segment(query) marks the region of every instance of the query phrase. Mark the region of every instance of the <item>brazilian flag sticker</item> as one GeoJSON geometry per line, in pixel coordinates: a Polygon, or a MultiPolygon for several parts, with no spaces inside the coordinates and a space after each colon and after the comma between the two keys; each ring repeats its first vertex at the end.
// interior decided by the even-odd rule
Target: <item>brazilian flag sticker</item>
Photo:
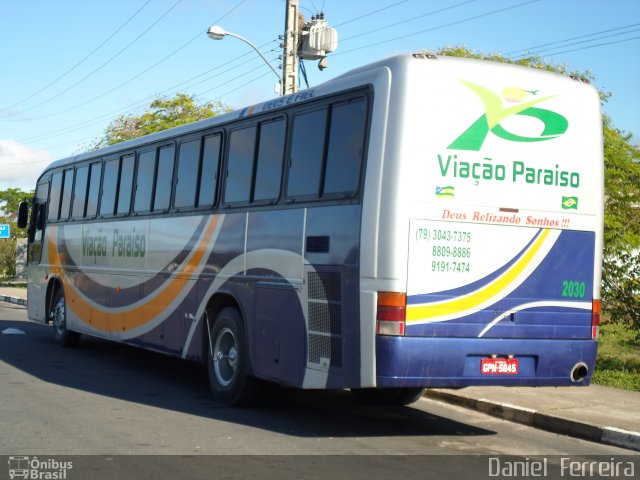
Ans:
{"type": "Polygon", "coordinates": [[[436,185],[435,190],[435,195],[438,197],[449,198],[453,198],[454,196],[454,187],[452,186],[445,186],[441,187],[436,185]]]}
{"type": "Polygon", "coordinates": [[[578,208],[578,197],[564,197],[563,195],[562,200],[562,208],[565,209],[572,209],[577,210],[578,208]]]}

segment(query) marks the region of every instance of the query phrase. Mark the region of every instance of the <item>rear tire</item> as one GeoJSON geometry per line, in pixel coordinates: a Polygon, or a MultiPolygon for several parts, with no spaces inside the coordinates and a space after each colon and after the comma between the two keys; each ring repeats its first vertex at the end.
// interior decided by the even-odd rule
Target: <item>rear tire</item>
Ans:
{"type": "Polygon", "coordinates": [[[424,388],[406,388],[374,388],[352,389],[351,393],[357,403],[368,405],[408,405],[417,401],[423,394],[424,388]]]}
{"type": "Polygon", "coordinates": [[[60,286],[56,291],[52,300],[49,315],[50,320],[51,318],[53,329],[53,340],[57,345],[65,347],[72,347],[78,345],[80,338],[80,334],[76,332],[67,329],[66,314],[66,304],[62,288],[60,286]]]}
{"type": "Polygon", "coordinates": [[[236,406],[247,405],[253,402],[257,396],[259,388],[259,381],[247,373],[249,368],[248,341],[247,343],[242,316],[234,307],[223,308],[217,316],[209,333],[208,358],[208,377],[210,386],[215,402],[224,406],[236,406]]]}

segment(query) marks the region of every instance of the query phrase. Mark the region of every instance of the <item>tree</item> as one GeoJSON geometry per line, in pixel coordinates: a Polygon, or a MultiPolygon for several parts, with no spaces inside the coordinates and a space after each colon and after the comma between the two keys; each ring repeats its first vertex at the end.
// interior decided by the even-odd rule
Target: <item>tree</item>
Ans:
{"type": "Polygon", "coordinates": [[[138,116],[130,115],[122,115],[118,117],[109,124],[104,134],[94,143],[93,148],[98,148],[114,144],[195,121],[211,117],[223,112],[230,111],[230,108],[219,102],[208,102],[204,104],[198,105],[194,96],[178,93],[172,98],[158,98],[151,103],[146,112],[138,116]]]}
{"type": "Polygon", "coordinates": [[[15,276],[16,270],[16,239],[26,237],[26,231],[23,229],[18,229],[16,223],[16,217],[18,206],[21,201],[29,201],[33,196],[33,192],[26,192],[14,188],[10,188],[4,191],[0,191],[0,224],[9,224],[11,235],[10,239],[0,239],[0,274],[11,277],[15,276]]]}
{"type": "Polygon", "coordinates": [[[640,257],[637,252],[640,242],[640,162],[640,149],[630,143],[630,136],[612,127],[610,119],[605,116],[604,123],[605,186],[605,229],[604,236],[605,244],[603,264],[603,281],[602,286],[603,308],[615,320],[629,323],[640,335],[640,257]]]}
{"type": "MultiPolygon", "coordinates": [[[[638,252],[640,245],[640,148],[631,143],[631,135],[616,129],[609,117],[603,116],[604,157],[605,165],[605,204],[603,272],[602,290],[603,310],[611,316],[612,320],[626,322],[640,333],[640,256],[638,252]]],[[[439,55],[474,58],[521,65],[586,79],[592,82],[596,79],[590,72],[571,71],[567,65],[558,65],[545,62],[541,56],[534,55],[514,60],[498,54],[485,54],[472,51],[464,47],[445,47],[436,52],[439,55]]],[[[611,95],[607,92],[599,90],[601,100],[604,104],[611,95]]]]}

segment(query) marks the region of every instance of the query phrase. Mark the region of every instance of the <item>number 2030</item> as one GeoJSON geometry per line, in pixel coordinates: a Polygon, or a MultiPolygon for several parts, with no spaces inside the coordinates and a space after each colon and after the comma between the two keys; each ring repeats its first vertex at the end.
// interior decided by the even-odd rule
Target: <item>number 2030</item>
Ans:
{"type": "Polygon", "coordinates": [[[563,286],[562,297],[577,298],[584,298],[586,291],[586,286],[585,282],[569,281],[563,281],[563,286]]]}

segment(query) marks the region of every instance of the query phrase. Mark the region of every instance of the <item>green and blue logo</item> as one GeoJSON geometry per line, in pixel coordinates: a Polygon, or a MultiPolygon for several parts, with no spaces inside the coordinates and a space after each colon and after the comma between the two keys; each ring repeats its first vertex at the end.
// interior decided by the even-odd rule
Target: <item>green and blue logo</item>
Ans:
{"type": "Polygon", "coordinates": [[[551,110],[539,108],[534,106],[555,96],[555,95],[538,98],[522,103],[529,95],[534,96],[539,92],[535,90],[527,90],[517,87],[507,87],[502,92],[502,97],[484,87],[462,79],[457,79],[463,84],[473,91],[482,101],[485,111],[473,124],[451,143],[448,148],[462,150],[479,151],[483,144],[489,132],[503,139],[518,142],[537,142],[550,140],[558,137],[565,133],[568,127],[568,120],[563,116],[551,110]],[[537,136],[526,136],[513,133],[505,129],[500,123],[514,115],[522,115],[536,118],[544,123],[544,130],[537,136]],[[501,98],[513,103],[519,102],[516,106],[505,107],[501,98]]]}

